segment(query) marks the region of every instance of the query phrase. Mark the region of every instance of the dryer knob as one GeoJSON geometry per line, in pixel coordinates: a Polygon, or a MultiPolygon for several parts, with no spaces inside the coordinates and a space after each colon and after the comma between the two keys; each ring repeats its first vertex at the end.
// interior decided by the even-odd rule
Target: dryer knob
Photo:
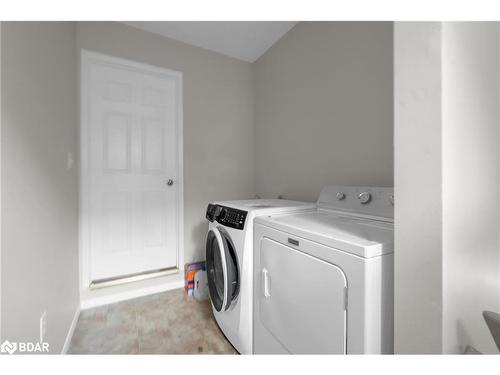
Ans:
{"type": "Polygon", "coordinates": [[[368,192],[363,192],[358,195],[358,198],[362,204],[367,204],[371,199],[371,194],[368,192]]]}
{"type": "Polygon", "coordinates": [[[338,200],[342,200],[345,199],[345,193],[338,191],[340,192],[337,192],[336,196],[338,200]]]}

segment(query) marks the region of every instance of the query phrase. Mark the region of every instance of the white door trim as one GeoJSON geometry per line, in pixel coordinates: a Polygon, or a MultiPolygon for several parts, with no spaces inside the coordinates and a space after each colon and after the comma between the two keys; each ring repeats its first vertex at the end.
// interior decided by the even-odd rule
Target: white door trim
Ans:
{"type": "Polygon", "coordinates": [[[79,175],[80,179],[79,210],[79,265],[80,294],[88,290],[91,281],[90,272],[90,255],[89,238],[90,234],[89,215],[89,159],[88,150],[89,128],[88,124],[89,104],[88,97],[89,89],[88,85],[89,73],[89,65],[98,64],[117,67],[133,71],[145,72],[150,75],[174,77],[178,82],[178,117],[176,126],[177,142],[177,199],[177,233],[178,237],[177,258],[177,268],[182,271],[184,262],[184,223],[183,186],[183,132],[182,73],[177,71],[115,57],[83,49],[81,53],[80,90],[81,94],[80,101],[80,152],[79,175]]]}

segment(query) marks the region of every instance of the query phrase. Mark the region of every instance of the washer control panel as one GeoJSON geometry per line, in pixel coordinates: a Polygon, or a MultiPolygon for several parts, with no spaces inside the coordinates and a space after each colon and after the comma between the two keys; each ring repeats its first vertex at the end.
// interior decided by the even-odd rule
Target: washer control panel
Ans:
{"type": "Polygon", "coordinates": [[[216,221],[221,224],[225,226],[241,230],[245,229],[244,228],[247,212],[233,208],[219,205],[215,204],[209,204],[207,208],[206,215],[207,220],[211,222],[216,221]]]}

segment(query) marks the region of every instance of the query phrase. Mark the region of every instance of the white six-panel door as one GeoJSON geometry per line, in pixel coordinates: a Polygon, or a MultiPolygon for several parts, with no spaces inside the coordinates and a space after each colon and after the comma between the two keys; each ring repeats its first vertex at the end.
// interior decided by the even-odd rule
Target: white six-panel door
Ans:
{"type": "Polygon", "coordinates": [[[89,282],[145,272],[179,267],[179,231],[181,175],[180,171],[181,77],[180,73],[83,51],[82,56],[82,141],[82,204],[86,227],[83,233],[87,249],[89,282]]]}

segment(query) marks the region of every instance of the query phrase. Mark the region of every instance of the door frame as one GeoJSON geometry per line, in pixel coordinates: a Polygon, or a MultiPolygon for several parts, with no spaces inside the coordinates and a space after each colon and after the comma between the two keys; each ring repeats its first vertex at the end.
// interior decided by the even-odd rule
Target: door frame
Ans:
{"type": "Polygon", "coordinates": [[[176,215],[177,219],[177,264],[176,269],[173,273],[177,274],[183,269],[184,257],[184,203],[183,158],[183,91],[182,72],[177,71],[91,51],[86,49],[81,49],[80,54],[80,111],[79,190],[79,273],[80,292],[89,291],[91,282],[90,269],[90,222],[89,207],[90,199],[89,170],[90,166],[88,153],[89,137],[89,125],[88,120],[89,110],[89,67],[93,64],[118,67],[124,69],[144,73],[155,76],[167,76],[177,81],[177,87],[178,113],[175,131],[177,135],[177,169],[176,173],[177,179],[176,215]]]}

